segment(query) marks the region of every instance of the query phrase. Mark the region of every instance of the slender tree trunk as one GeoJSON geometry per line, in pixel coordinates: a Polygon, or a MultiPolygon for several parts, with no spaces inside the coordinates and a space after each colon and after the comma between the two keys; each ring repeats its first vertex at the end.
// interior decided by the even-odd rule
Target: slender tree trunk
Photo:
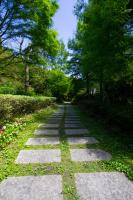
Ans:
{"type": "Polygon", "coordinates": [[[89,96],[90,92],[90,87],[89,76],[90,75],[86,74],[86,86],[87,96],[89,96]]]}
{"type": "Polygon", "coordinates": [[[26,63],[25,68],[25,93],[27,94],[29,87],[29,67],[26,63]]]}
{"type": "Polygon", "coordinates": [[[100,83],[100,99],[102,103],[103,101],[104,86],[103,75],[103,70],[101,69],[100,83]]]}

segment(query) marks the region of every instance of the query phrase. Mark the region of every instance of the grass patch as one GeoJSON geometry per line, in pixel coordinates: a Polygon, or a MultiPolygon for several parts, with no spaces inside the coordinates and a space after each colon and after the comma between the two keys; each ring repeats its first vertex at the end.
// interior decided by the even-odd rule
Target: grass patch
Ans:
{"type": "MultiPolygon", "coordinates": [[[[96,165],[97,165],[99,170],[98,171],[103,168],[103,171],[116,171],[123,172],[127,175],[129,179],[133,180],[133,150],[132,139],[131,137],[127,137],[124,135],[115,130],[111,130],[107,129],[105,125],[99,121],[89,116],[89,114],[78,109],[77,109],[82,121],[89,130],[89,135],[95,137],[99,142],[98,144],[92,145],[84,145],[84,147],[91,148],[96,148],[101,149],[107,151],[112,154],[112,159],[109,161],[105,161],[95,162],[92,164],[94,168],[96,167],[97,169],[96,165]]],[[[83,144],[78,147],[83,148],[83,144]]],[[[91,164],[92,163],[89,163],[89,169],[91,164]]]]}
{"type": "Polygon", "coordinates": [[[83,173],[115,171],[123,172],[131,179],[133,179],[133,171],[132,148],[131,143],[125,143],[125,140],[115,133],[109,131],[105,129],[104,125],[92,118],[77,108],[75,108],[77,113],[79,114],[83,123],[89,130],[88,136],[93,136],[100,142],[96,144],[86,145],[85,144],[79,145],[68,145],[67,138],[64,132],[64,121],[66,113],[66,106],[65,111],[60,126],[59,130],[60,134],[60,145],[52,145],[30,146],[25,146],[25,142],[31,137],[33,137],[33,132],[38,126],[41,122],[45,122],[48,117],[57,109],[53,108],[48,108],[42,111],[27,117],[28,122],[25,128],[25,130],[21,130],[19,134],[17,139],[11,144],[2,150],[0,154],[0,180],[4,179],[8,176],[25,176],[36,175],[34,176],[45,175],[60,174],[63,178],[63,192],[64,200],[78,200],[75,184],[74,175],[76,173],[83,173]],[[28,164],[24,165],[18,164],[13,164],[20,150],[25,149],[55,149],[57,148],[61,149],[62,163],[33,164],[28,164]],[[71,161],[70,154],[70,148],[96,148],[107,151],[112,154],[112,159],[109,161],[85,162],[75,162],[71,161]]]}
{"type": "Polygon", "coordinates": [[[57,109],[54,107],[49,107],[45,109],[37,112],[38,113],[28,115],[23,118],[23,120],[25,123],[25,127],[21,130],[19,130],[17,137],[15,137],[13,142],[7,146],[3,148],[0,152],[0,181],[4,179],[8,176],[20,176],[32,174],[32,171],[34,171],[35,167],[31,165],[20,165],[14,164],[14,162],[20,150],[25,149],[25,144],[28,139],[29,138],[33,136],[33,133],[40,123],[41,122],[45,122],[48,116],[49,116],[57,109]]]}

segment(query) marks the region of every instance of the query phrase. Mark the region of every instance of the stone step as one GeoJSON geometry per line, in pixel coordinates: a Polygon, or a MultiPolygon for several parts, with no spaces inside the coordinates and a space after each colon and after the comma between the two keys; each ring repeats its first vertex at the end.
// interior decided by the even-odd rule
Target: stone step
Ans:
{"type": "Polygon", "coordinates": [[[15,162],[17,164],[21,164],[38,163],[48,163],[57,162],[61,162],[61,151],[59,149],[55,149],[53,150],[21,150],[15,162]]]}
{"type": "Polygon", "coordinates": [[[48,144],[52,145],[56,145],[60,143],[59,138],[60,137],[47,137],[43,138],[29,138],[27,142],[26,141],[26,145],[50,145],[48,144]]]}
{"type": "Polygon", "coordinates": [[[0,185],[0,200],[63,200],[62,189],[62,179],[61,175],[47,175],[43,176],[31,176],[15,177],[11,177],[6,180],[3,181],[0,185]]]}
{"type": "Polygon", "coordinates": [[[71,137],[67,139],[69,144],[95,144],[99,142],[93,137],[71,137]]]}
{"type": "Polygon", "coordinates": [[[79,162],[86,162],[95,161],[106,160],[110,160],[112,157],[110,153],[109,155],[109,153],[99,149],[71,149],[70,152],[72,161],[79,162]]]}
{"type": "Polygon", "coordinates": [[[95,173],[79,173],[75,174],[75,178],[77,191],[78,192],[79,200],[133,200],[133,183],[130,181],[128,179],[123,173],[115,172],[97,172],[95,173]]]}
{"type": "Polygon", "coordinates": [[[56,124],[41,124],[40,123],[39,128],[59,128],[60,126],[60,124],[58,123],[56,124]]]}
{"type": "Polygon", "coordinates": [[[89,132],[88,129],[65,129],[65,134],[68,135],[83,135],[88,133],[89,132]]]}
{"type": "Polygon", "coordinates": [[[34,134],[38,136],[41,135],[45,136],[45,135],[50,136],[54,135],[53,136],[59,135],[59,130],[57,129],[58,130],[53,129],[55,130],[51,129],[47,129],[41,130],[43,129],[40,129],[36,130],[34,134]]]}

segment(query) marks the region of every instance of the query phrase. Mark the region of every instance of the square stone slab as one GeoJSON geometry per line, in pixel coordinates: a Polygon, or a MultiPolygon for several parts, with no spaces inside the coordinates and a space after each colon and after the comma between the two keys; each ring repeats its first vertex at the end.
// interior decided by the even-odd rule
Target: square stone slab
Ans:
{"type": "Polygon", "coordinates": [[[40,123],[39,128],[59,128],[60,124],[59,123],[57,124],[41,124],[40,123]]]}
{"type": "Polygon", "coordinates": [[[72,149],[70,150],[71,156],[72,161],[80,162],[85,161],[95,161],[106,160],[110,160],[112,157],[110,153],[109,155],[109,153],[102,150],[96,149],[72,149]]]}
{"type": "Polygon", "coordinates": [[[80,135],[87,134],[88,133],[88,129],[66,129],[65,132],[66,135],[80,135]]]}
{"type": "Polygon", "coordinates": [[[56,120],[51,119],[47,120],[47,123],[50,124],[60,124],[61,121],[60,120],[56,120]]]}
{"type": "Polygon", "coordinates": [[[76,186],[78,194],[80,200],[132,200],[133,198],[133,183],[130,181],[128,179],[123,173],[115,172],[99,172],[95,173],[79,173],[75,174],[76,184],[76,186]]]}
{"type": "Polygon", "coordinates": [[[59,135],[59,130],[47,129],[46,130],[44,129],[45,130],[39,129],[35,131],[35,135],[50,135],[48,136],[55,135],[53,136],[58,135],[59,135]]]}
{"type": "Polygon", "coordinates": [[[57,162],[61,162],[61,151],[59,149],[55,149],[53,150],[24,150],[20,151],[20,152],[15,162],[15,163],[19,164],[22,163],[20,164],[36,163],[46,163],[57,162]]]}
{"type": "Polygon", "coordinates": [[[68,139],[68,143],[71,144],[94,144],[99,142],[93,137],[71,137],[69,138],[68,139]]]}
{"type": "Polygon", "coordinates": [[[77,118],[74,119],[70,118],[65,118],[65,121],[71,121],[69,122],[73,121],[72,122],[78,121],[77,122],[81,121],[80,118],[75,119],[77,118]]]}
{"type": "Polygon", "coordinates": [[[62,189],[62,179],[61,175],[48,175],[44,176],[32,176],[14,177],[10,177],[6,180],[3,181],[0,185],[0,200],[63,200],[62,189]]]}
{"type": "Polygon", "coordinates": [[[65,124],[64,127],[67,128],[86,128],[82,126],[84,125],[80,124],[65,124]]]}
{"type": "Polygon", "coordinates": [[[81,121],[79,120],[72,121],[70,120],[65,120],[65,124],[81,124],[81,121]]]}
{"type": "Polygon", "coordinates": [[[47,137],[43,138],[29,138],[26,144],[27,145],[49,145],[47,144],[55,145],[61,143],[59,141],[59,137],[47,137]]]}

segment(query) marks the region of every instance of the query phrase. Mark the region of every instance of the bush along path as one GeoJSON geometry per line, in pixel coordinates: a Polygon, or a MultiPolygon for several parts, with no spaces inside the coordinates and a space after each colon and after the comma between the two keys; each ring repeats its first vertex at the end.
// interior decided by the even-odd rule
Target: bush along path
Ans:
{"type": "Polygon", "coordinates": [[[75,111],[74,106],[68,105],[62,105],[52,116],[48,118],[47,122],[39,125],[38,129],[36,129],[33,136],[30,134],[22,149],[18,152],[14,161],[14,166],[16,170],[13,169],[13,173],[9,173],[9,177],[1,182],[0,187],[0,200],[8,200],[6,199],[14,200],[60,200],[64,199],[69,200],[87,200],[91,199],[102,200],[111,199],[120,200],[129,200],[133,199],[133,183],[126,177],[124,173],[118,172],[113,168],[109,167],[115,158],[113,151],[109,153],[109,147],[105,145],[101,145],[104,140],[103,135],[97,137],[94,137],[93,131],[86,128],[81,122],[80,115],[75,111]]]}

